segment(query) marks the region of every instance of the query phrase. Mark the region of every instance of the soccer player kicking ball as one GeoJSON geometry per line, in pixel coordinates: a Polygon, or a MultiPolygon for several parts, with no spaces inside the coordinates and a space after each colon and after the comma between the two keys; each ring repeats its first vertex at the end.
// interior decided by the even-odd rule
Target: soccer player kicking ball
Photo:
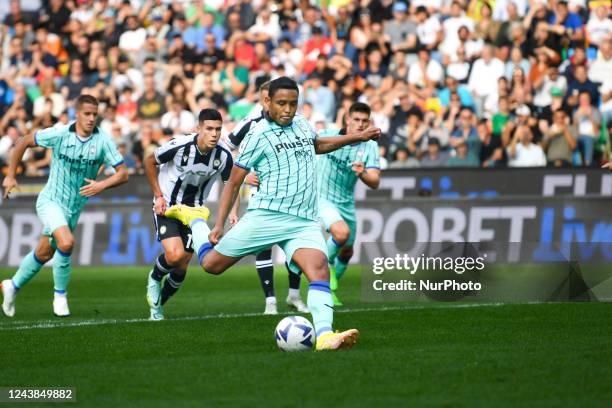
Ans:
{"type": "MultiPolygon", "coordinates": [[[[329,154],[320,156],[317,161],[316,172],[317,176],[319,216],[326,229],[331,235],[327,241],[329,263],[333,266],[330,272],[330,286],[335,307],[342,305],[336,294],[338,287],[338,281],[346,271],[348,263],[353,254],[353,245],[356,233],[356,223],[354,190],[358,179],[371,188],[377,189],[380,182],[380,170],[378,146],[375,141],[370,140],[345,146],[329,154]]],[[[370,126],[370,108],[366,103],[356,102],[349,109],[345,129],[325,131],[319,133],[319,137],[325,137],[362,132],[370,126]]]]}
{"type": "Polygon", "coordinates": [[[266,102],[269,109],[265,119],[250,130],[242,143],[228,182],[221,196],[218,215],[214,229],[210,231],[205,221],[209,212],[182,206],[170,207],[165,216],[175,218],[190,226],[193,232],[194,248],[198,253],[200,264],[207,273],[220,274],[246,255],[259,252],[277,244],[283,249],[293,272],[303,271],[310,283],[307,300],[317,335],[316,350],[332,350],[351,347],[357,339],[358,331],[353,329],[338,333],[332,332],[333,302],[331,297],[325,240],[317,220],[318,214],[315,169],[315,155],[330,152],[346,145],[379,137],[381,129],[371,128],[356,134],[318,139],[314,130],[303,117],[294,118],[297,109],[299,92],[296,82],[286,76],[271,81],[266,102]],[[250,201],[246,215],[223,237],[225,221],[238,194],[241,185],[251,168],[255,169],[260,179],[260,188],[250,201]]]}
{"type": "Polygon", "coordinates": [[[177,137],[158,148],[144,160],[145,172],[154,194],[154,220],[158,238],[161,242],[164,252],[159,255],[151,272],[149,273],[146,298],[150,308],[150,320],[164,320],[163,306],[178,290],[184,281],[189,263],[193,254],[191,229],[174,219],[164,215],[168,207],[178,204],[202,209],[211,188],[217,179],[221,178],[223,182],[227,182],[233,165],[232,155],[229,150],[218,144],[222,128],[222,116],[216,109],[204,109],[198,115],[198,133],[177,137]]]}
{"type": "Polygon", "coordinates": [[[37,213],[44,226],[43,232],[35,250],[28,253],[22,261],[18,270],[12,278],[2,281],[3,304],[2,309],[6,316],[11,317],[15,315],[15,299],[18,291],[34,277],[45,263],[53,257],[53,270],[54,290],[53,311],[56,316],[64,317],[70,315],[67,299],[67,288],[71,272],[71,254],[74,243],[74,232],[82,209],[89,197],[94,196],[109,188],[125,183],[128,179],[128,173],[121,156],[111,138],[95,125],[98,112],[98,100],[90,95],[80,95],[76,101],[76,122],[68,125],[48,128],[27,136],[16,146],[11,155],[8,173],[2,184],[5,190],[3,197],[7,198],[12,190],[18,187],[15,177],[16,169],[28,147],[40,146],[52,149],[51,169],[48,181],[37,200],[36,207],[37,213]],[[100,171],[102,165],[115,167],[116,173],[100,182],[95,180],[100,171]]]}
{"type": "MultiPolygon", "coordinates": [[[[274,290],[274,270],[272,256],[272,249],[270,248],[256,254],[256,268],[264,294],[266,303],[264,311],[264,315],[274,315],[278,314],[276,297],[274,290]]],[[[268,96],[270,81],[267,81],[260,86],[259,91],[260,103],[240,122],[236,126],[228,136],[227,144],[231,148],[233,153],[237,154],[240,145],[251,128],[255,126],[258,122],[265,119],[264,113],[267,112],[265,101],[268,96]]],[[[299,312],[304,313],[309,312],[300,295],[300,274],[292,273],[288,267],[289,286],[288,295],[285,302],[299,312]]],[[[251,172],[246,178],[246,183],[256,189],[259,187],[259,180],[255,172],[251,172]]],[[[235,201],[239,204],[239,199],[235,201]]]]}

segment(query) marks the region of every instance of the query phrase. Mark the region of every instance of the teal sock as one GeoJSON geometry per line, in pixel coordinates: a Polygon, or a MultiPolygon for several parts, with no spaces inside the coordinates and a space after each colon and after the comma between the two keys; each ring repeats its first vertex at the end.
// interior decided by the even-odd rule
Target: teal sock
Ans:
{"type": "Polygon", "coordinates": [[[65,293],[67,290],[68,283],[70,279],[71,269],[71,254],[63,252],[58,249],[55,254],[53,260],[53,272],[54,286],[55,292],[60,293],[65,293]]]}
{"type": "Polygon", "coordinates": [[[327,240],[328,258],[329,263],[332,264],[336,258],[338,251],[339,250],[341,246],[334,240],[333,236],[329,236],[327,240]]]}
{"type": "Polygon", "coordinates": [[[208,240],[208,236],[211,230],[208,226],[205,220],[197,219],[191,225],[193,245],[193,248],[197,255],[201,265],[205,256],[213,247],[208,240]]]}
{"type": "Polygon", "coordinates": [[[16,289],[18,289],[22,287],[26,284],[37,274],[44,264],[44,263],[36,257],[34,250],[32,250],[24,257],[20,264],[19,268],[15,274],[12,279],[13,284],[16,289]]]}
{"type": "Polygon", "coordinates": [[[332,331],[333,315],[333,302],[328,281],[314,281],[309,284],[307,300],[307,304],[312,316],[314,326],[317,337],[324,333],[332,331]]]}
{"type": "Polygon", "coordinates": [[[348,263],[343,262],[340,258],[336,258],[335,263],[335,267],[336,277],[339,281],[341,279],[343,275],[346,271],[348,266],[348,263]]]}

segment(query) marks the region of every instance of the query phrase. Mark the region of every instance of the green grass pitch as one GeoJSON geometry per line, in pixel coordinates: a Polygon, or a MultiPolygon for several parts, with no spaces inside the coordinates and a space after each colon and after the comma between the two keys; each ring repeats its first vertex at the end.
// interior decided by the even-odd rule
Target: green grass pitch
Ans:
{"type": "MultiPolygon", "coordinates": [[[[74,270],[70,287],[70,305],[73,316],[62,320],[51,315],[51,270],[45,269],[19,294],[15,319],[0,317],[0,344],[2,348],[0,386],[76,387],[77,406],[107,407],[218,406],[314,406],[318,407],[357,406],[509,406],[612,406],[612,306],[608,303],[575,303],[460,306],[449,304],[365,303],[360,300],[359,269],[348,271],[340,292],[346,305],[335,317],[335,328],[360,328],[360,342],[350,351],[319,353],[281,353],[276,347],[272,332],[282,316],[262,316],[263,297],[254,267],[238,267],[216,278],[192,267],[183,288],[166,306],[166,322],[149,322],[145,294],[147,268],[95,268],[74,270]]],[[[285,312],[286,272],[277,266],[274,279],[281,312],[285,312]]],[[[11,276],[12,270],[0,270],[1,277],[11,276]]]]}

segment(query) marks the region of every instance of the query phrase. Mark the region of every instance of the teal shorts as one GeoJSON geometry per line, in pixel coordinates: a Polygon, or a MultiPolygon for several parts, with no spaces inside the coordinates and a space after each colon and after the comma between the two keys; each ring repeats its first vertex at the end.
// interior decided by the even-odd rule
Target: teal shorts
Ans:
{"type": "Polygon", "coordinates": [[[350,235],[348,240],[344,246],[352,246],[355,240],[357,223],[356,220],[355,210],[354,206],[346,206],[333,203],[326,199],[319,196],[318,201],[319,217],[327,232],[329,232],[330,226],[339,221],[345,221],[349,227],[350,235]]]}
{"type": "Polygon", "coordinates": [[[298,249],[307,248],[317,249],[326,255],[327,251],[326,243],[319,224],[315,221],[279,212],[260,209],[254,209],[248,211],[233,228],[232,227],[214,248],[220,254],[231,257],[241,257],[251,254],[256,254],[271,247],[276,244],[284,251],[290,268],[294,273],[299,273],[300,269],[292,260],[294,254],[298,249]]]}
{"type": "Polygon", "coordinates": [[[39,218],[43,224],[43,230],[42,235],[52,237],[53,232],[60,227],[64,226],[68,226],[71,231],[75,230],[80,216],[80,212],[71,214],[66,211],[57,203],[49,200],[43,196],[39,196],[36,205],[36,210],[39,218]]]}

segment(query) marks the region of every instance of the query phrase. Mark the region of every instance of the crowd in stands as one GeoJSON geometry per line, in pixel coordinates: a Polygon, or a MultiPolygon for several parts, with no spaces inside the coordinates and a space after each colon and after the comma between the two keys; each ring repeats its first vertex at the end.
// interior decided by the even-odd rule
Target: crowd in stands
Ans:
{"type": "MultiPolygon", "coordinates": [[[[258,103],[258,85],[283,74],[297,79],[302,87],[300,112],[318,129],[343,126],[344,113],[355,100],[370,104],[374,124],[384,131],[379,143],[384,168],[448,167],[595,166],[607,159],[612,111],[612,27],[611,0],[197,0],[8,0],[0,1],[0,166],[6,166],[11,149],[21,137],[44,127],[69,123],[75,116],[74,103],[78,94],[89,93],[101,101],[99,127],[113,137],[132,172],[142,172],[143,156],[174,136],[195,131],[197,111],[213,106],[224,114],[224,135],[258,103]]],[[[27,175],[40,176],[48,172],[51,154],[43,149],[31,149],[20,170],[27,175]]]]}

